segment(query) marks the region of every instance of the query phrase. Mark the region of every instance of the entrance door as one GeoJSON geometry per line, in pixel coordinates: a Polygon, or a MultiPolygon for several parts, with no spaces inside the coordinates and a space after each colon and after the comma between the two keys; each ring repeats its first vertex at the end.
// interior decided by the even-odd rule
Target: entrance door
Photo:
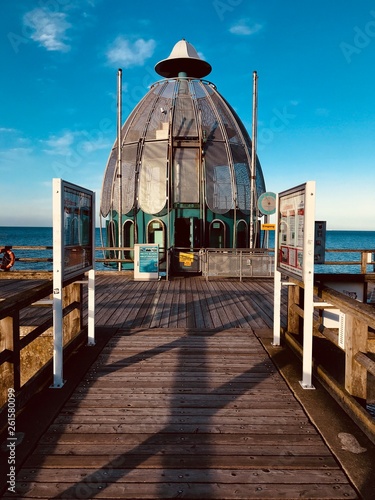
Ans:
{"type": "Polygon", "coordinates": [[[200,220],[196,217],[180,217],[175,219],[174,245],[178,248],[182,248],[197,249],[201,247],[201,225],[200,220]]]}
{"type": "Polygon", "coordinates": [[[181,218],[176,218],[175,223],[175,232],[174,236],[175,242],[175,246],[179,248],[192,248],[191,231],[191,222],[190,218],[183,218],[179,217],[181,218]]]}
{"type": "Polygon", "coordinates": [[[148,223],[147,228],[147,243],[153,243],[159,245],[159,261],[160,265],[165,262],[166,237],[165,229],[165,225],[161,220],[157,219],[153,219],[148,223]]]}

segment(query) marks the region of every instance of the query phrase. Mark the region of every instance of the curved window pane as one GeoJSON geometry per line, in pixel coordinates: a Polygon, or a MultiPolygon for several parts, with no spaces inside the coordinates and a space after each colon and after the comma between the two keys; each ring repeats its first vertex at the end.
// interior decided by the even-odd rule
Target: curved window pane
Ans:
{"type": "Polygon", "coordinates": [[[199,179],[198,156],[199,150],[196,148],[176,148],[174,156],[173,169],[174,203],[199,203],[199,179]]]}
{"type": "MultiPolygon", "coordinates": [[[[123,246],[125,247],[132,248],[134,247],[135,237],[134,222],[130,220],[128,220],[124,222],[123,227],[123,246]]],[[[125,250],[124,253],[124,257],[125,259],[130,261],[134,261],[134,251],[132,250],[125,250]]]]}
{"type": "Polygon", "coordinates": [[[144,147],[140,172],[139,189],[139,206],[145,213],[152,214],[157,214],[164,208],[166,201],[166,188],[167,166],[167,142],[146,143],[144,147]]]}
{"type": "Polygon", "coordinates": [[[112,208],[112,201],[113,187],[115,183],[115,175],[117,160],[117,154],[115,148],[117,146],[117,142],[116,142],[108,160],[106,168],[102,186],[101,203],[101,214],[103,217],[107,216],[112,208]]]}
{"type": "Polygon", "coordinates": [[[235,171],[236,179],[237,197],[237,201],[238,207],[243,213],[248,214],[250,209],[250,185],[248,169],[247,165],[242,163],[235,163],[234,167],[235,171]]]}
{"type": "Polygon", "coordinates": [[[231,171],[228,164],[223,164],[223,160],[228,161],[226,150],[224,144],[216,143],[214,147],[207,148],[206,157],[206,199],[208,207],[215,213],[219,213],[223,214],[234,208],[234,202],[231,171]]]}
{"type": "Polygon", "coordinates": [[[178,93],[175,100],[174,106],[173,129],[173,137],[198,137],[198,132],[192,97],[189,91],[188,82],[187,80],[181,80],[178,93]]]}

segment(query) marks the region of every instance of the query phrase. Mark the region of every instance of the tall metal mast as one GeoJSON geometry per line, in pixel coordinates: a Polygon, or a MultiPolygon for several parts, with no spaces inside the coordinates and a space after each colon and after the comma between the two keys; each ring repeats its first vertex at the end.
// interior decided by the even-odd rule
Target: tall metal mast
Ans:
{"type": "MultiPolygon", "coordinates": [[[[122,115],[122,69],[118,69],[117,102],[117,169],[118,191],[118,247],[123,247],[122,234],[122,144],[121,137],[122,115]]],[[[118,270],[121,271],[122,269],[122,264],[119,260],[118,265],[118,270]]],[[[118,259],[121,259],[122,253],[121,249],[118,252],[118,259]]]]}
{"type": "Polygon", "coordinates": [[[256,204],[255,206],[256,198],[256,153],[257,131],[257,102],[258,98],[257,85],[258,76],[256,71],[253,72],[253,103],[252,126],[252,142],[251,165],[250,200],[250,216],[249,245],[251,249],[255,246],[254,235],[254,222],[256,210],[256,204]]]}

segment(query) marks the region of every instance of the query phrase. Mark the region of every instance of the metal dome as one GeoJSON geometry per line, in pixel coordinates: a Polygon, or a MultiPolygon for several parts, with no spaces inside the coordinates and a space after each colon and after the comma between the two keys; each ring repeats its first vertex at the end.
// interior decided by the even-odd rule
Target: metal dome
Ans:
{"type": "MultiPolygon", "coordinates": [[[[109,156],[102,186],[101,213],[103,217],[117,217],[117,207],[121,207],[122,223],[131,222],[135,231],[134,242],[143,243],[147,241],[147,224],[156,219],[162,223],[167,235],[165,247],[180,246],[203,247],[217,245],[208,235],[213,221],[220,220],[228,229],[224,240],[220,245],[230,247],[238,245],[237,231],[247,231],[250,223],[250,211],[254,209],[252,221],[256,221],[258,213],[256,207],[257,198],[266,190],[260,162],[256,161],[255,183],[251,183],[251,140],[243,124],[235,112],[212,83],[196,77],[207,72],[212,66],[199,58],[194,48],[184,40],[176,44],[169,58],[156,64],[156,69],[160,74],[172,76],[154,84],[130,114],[122,127],[121,136],[121,177],[122,189],[118,189],[118,150],[116,141],[109,156]],[[189,219],[191,227],[196,227],[197,236],[186,238],[181,237],[180,227],[184,218],[189,219]],[[256,187],[251,194],[251,184],[256,187]]],[[[241,236],[243,241],[249,237],[241,236]]],[[[189,231],[186,224],[184,231],[189,231]]]]}
{"type": "MultiPolygon", "coordinates": [[[[205,81],[177,78],[156,83],[133,111],[122,127],[123,160],[122,165],[122,176],[124,183],[122,206],[124,215],[134,208],[139,208],[148,213],[159,213],[164,207],[167,200],[167,165],[173,149],[175,160],[181,156],[180,161],[185,166],[180,174],[184,180],[184,191],[191,191],[190,199],[186,193],[187,201],[193,202],[199,190],[197,172],[192,176],[196,163],[187,159],[193,153],[205,161],[205,195],[209,208],[216,213],[224,213],[236,207],[245,213],[249,211],[251,155],[251,141],[242,123],[234,111],[211,83],[205,81]],[[147,182],[154,184],[152,193],[148,194],[147,182]]],[[[104,217],[116,206],[117,191],[114,189],[117,155],[115,142],[107,164],[102,191],[101,212],[104,217]]],[[[266,190],[261,166],[257,159],[256,177],[257,197],[266,190]]]]}

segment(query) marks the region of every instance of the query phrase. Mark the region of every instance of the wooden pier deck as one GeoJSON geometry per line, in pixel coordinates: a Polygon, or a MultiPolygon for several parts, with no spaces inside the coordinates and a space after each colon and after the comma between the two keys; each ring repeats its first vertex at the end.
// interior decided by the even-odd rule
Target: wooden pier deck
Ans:
{"type": "Polygon", "coordinates": [[[272,327],[273,281],[250,281],[246,282],[218,281],[207,282],[200,278],[175,279],[169,282],[135,282],[116,275],[98,276],[96,295],[96,322],[99,337],[101,329],[111,330],[110,338],[93,365],[51,422],[17,475],[16,494],[6,491],[3,497],[24,498],[161,499],[165,498],[216,499],[293,499],[297,498],[342,499],[360,498],[337,460],[274,365],[259,339],[272,327]]]}

